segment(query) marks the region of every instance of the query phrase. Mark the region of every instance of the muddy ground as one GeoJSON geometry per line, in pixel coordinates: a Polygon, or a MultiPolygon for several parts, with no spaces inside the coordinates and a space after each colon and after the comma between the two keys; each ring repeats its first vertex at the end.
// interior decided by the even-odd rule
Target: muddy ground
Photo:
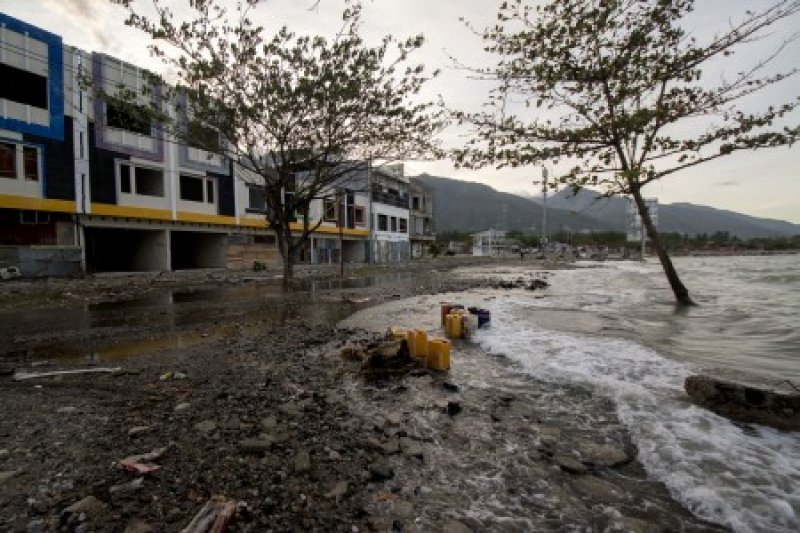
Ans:
{"type": "MultiPolygon", "coordinates": [[[[466,388],[450,375],[415,368],[395,375],[365,378],[361,363],[341,359],[341,346],[374,343],[378,334],[335,325],[352,313],[388,300],[493,284],[493,280],[461,280],[449,274],[454,261],[426,263],[405,269],[355,272],[343,283],[331,272],[307,272],[295,292],[284,294],[271,274],[208,272],[146,276],[108,276],[85,280],[14,282],[0,286],[0,311],[4,376],[0,376],[0,529],[11,531],[181,531],[212,495],[223,495],[238,506],[230,531],[525,531],[534,529],[618,531],[714,530],[674,502],[662,485],[648,480],[624,431],[606,400],[592,397],[591,391],[559,389],[529,380],[514,391],[466,388]],[[523,496],[513,516],[532,515],[536,520],[505,520],[472,512],[474,502],[459,493],[473,474],[461,457],[491,457],[504,468],[483,465],[503,477],[502,490],[523,496]],[[9,374],[12,370],[36,373],[78,368],[121,368],[113,373],[70,375],[15,381],[9,374]],[[588,415],[602,419],[604,443],[596,443],[597,435],[577,435],[571,421],[588,415]],[[159,468],[143,475],[125,470],[122,459],[155,451],[154,457],[138,461],[159,468]],[[566,412],[567,396],[593,406],[591,412],[566,412]],[[457,430],[461,423],[484,437],[467,438],[457,430]],[[426,418],[424,430],[411,421],[417,416],[426,418]],[[442,444],[454,453],[443,459],[442,444]]],[[[497,494],[485,493],[478,497],[497,500],[497,494]]],[[[498,359],[498,371],[508,364],[498,359]]]]}

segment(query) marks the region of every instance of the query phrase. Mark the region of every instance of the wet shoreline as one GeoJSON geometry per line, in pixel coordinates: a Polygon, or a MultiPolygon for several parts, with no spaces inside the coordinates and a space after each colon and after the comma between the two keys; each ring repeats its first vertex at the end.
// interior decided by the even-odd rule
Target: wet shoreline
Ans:
{"type": "MultiPolygon", "coordinates": [[[[493,358],[466,344],[456,347],[462,358],[447,375],[422,370],[380,383],[364,382],[359,366],[339,359],[339,347],[360,340],[368,343],[375,335],[347,322],[335,329],[330,325],[358,310],[378,315],[384,302],[415,306],[421,294],[486,286],[489,280],[456,280],[452,275],[411,275],[368,286],[300,293],[295,297],[259,298],[259,304],[213,317],[218,310],[202,298],[186,297],[178,304],[211,312],[212,319],[193,323],[191,309],[158,325],[163,309],[145,303],[134,314],[140,324],[120,328],[114,305],[101,306],[97,337],[78,341],[101,348],[95,361],[77,357],[38,370],[123,361],[124,374],[62,377],[18,382],[3,378],[0,397],[7,414],[0,423],[0,506],[5,510],[3,528],[13,531],[118,531],[132,526],[177,532],[209,497],[218,493],[242,503],[232,531],[294,530],[460,531],[589,528],[653,531],[676,528],[688,531],[718,530],[697,519],[670,498],[663,485],[648,480],[610,404],[587,389],[562,387],[514,377],[509,360],[493,358]],[[118,469],[120,458],[167,446],[158,472],[144,476],[140,487],[125,491],[135,477],[118,469]],[[612,446],[599,449],[622,463],[604,467],[597,446],[612,446]],[[67,512],[71,505],[91,499],[85,512],[67,512]],[[502,385],[477,380],[488,370],[502,385]],[[158,340],[178,335],[186,341],[161,345],[158,340]],[[103,344],[117,345],[120,354],[102,353],[103,344]],[[131,354],[113,335],[132,340],[131,354]],[[447,414],[450,401],[461,406],[458,414],[447,414]],[[261,315],[276,312],[276,321],[261,315]]],[[[24,356],[27,363],[39,359],[45,352],[24,356]]],[[[251,287],[233,286],[246,293],[251,287]]]]}

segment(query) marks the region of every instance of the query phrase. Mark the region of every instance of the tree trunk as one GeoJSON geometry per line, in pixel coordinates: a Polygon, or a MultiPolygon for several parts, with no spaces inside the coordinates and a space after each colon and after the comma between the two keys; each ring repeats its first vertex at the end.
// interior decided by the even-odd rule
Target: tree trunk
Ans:
{"type": "Polygon", "coordinates": [[[635,187],[632,191],[632,195],[636,203],[638,211],[647,234],[651,241],[653,248],[656,252],[662,265],[664,271],[678,303],[682,305],[694,305],[687,289],[682,283],[662,242],[650,216],[648,209],[639,189],[635,187]]]}
{"type": "Polygon", "coordinates": [[[293,279],[294,265],[294,258],[291,252],[291,241],[292,237],[290,228],[276,227],[275,230],[279,252],[281,256],[283,268],[282,286],[285,290],[289,288],[293,279]]]}

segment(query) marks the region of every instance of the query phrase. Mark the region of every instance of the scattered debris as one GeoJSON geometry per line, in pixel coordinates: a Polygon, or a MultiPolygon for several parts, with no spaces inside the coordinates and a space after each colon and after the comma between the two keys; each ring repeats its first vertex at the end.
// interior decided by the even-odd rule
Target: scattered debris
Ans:
{"type": "Polygon", "coordinates": [[[462,412],[462,408],[459,402],[448,401],[446,406],[445,411],[449,416],[453,417],[462,412]]]}
{"type": "Polygon", "coordinates": [[[198,512],[191,521],[180,533],[223,533],[236,514],[237,506],[237,502],[227,499],[225,496],[217,495],[211,498],[198,512]]]}
{"type": "Polygon", "coordinates": [[[120,465],[126,470],[135,474],[142,475],[154,472],[160,469],[160,466],[150,462],[160,459],[169,449],[168,445],[167,447],[158,448],[148,453],[138,455],[130,456],[120,461],[120,465]]]}
{"type": "Polygon", "coordinates": [[[160,381],[183,380],[187,378],[186,374],[182,372],[173,372],[169,371],[171,372],[166,372],[159,377],[160,381]]]}
{"type": "Polygon", "coordinates": [[[133,437],[143,434],[149,431],[150,427],[151,426],[135,426],[128,430],[128,436],[133,437]]]}
{"type": "Polygon", "coordinates": [[[800,394],[784,394],[769,390],[721,380],[703,375],[696,375],[685,378],[685,390],[695,404],[708,409],[718,414],[739,422],[761,424],[789,431],[800,431],[800,394]]]}
{"type": "Polygon", "coordinates": [[[125,483],[114,485],[109,488],[109,493],[113,495],[117,495],[128,494],[137,491],[143,487],[144,482],[144,478],[139,477],[125,483]]]}
{"type": "Polygon", "coordinates": [[[459,392],[460,389],[458,385],[449,381],[446,381],[442,382],[442,388],[443,388],[448,391],[453,392],[459,392]]]}
{"type": "Polygon", "coordinates": [[[106,508],[105,504],[93,496],[87,496],[81,500],[65,508],[63,512],[66,515],[85,515],[87,516],[96,515],[102,512],[106,508]]]}
{"type": "Polygon", "coordinates": [[[19,268],[15,266],[9,266],[11,267],[0,268],[0,280],[8,280],[21,277],[21,272],[19,268]]]}
{"type": "Polygon", "coordinates": [[[122,371],[122,367],[107,368],[109,367],[97,367],[95,368],[91,368],[68,370],[55,371],[39,373],[15,372],[13,376],[13,381],[18,381],[41,378],[69,375],[95,373],[117,373],[122,371]]]}

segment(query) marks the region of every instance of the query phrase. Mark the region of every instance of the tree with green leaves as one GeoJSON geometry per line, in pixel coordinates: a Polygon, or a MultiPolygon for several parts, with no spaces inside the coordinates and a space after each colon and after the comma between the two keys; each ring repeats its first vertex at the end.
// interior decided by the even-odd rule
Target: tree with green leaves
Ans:
{"type": "Polygon", "coordinates": [[[458,112],[456,118],[475,127],[475,137],[454,155],[457,164],[467,167],[528,165],[546,162],[569,164],[570,170],[550,181],[549,186],[568,185],[576,190],[588,185],[599,188],[603,195],[629,195],[635,201],[644,226],[679,304],[692,304],[689,292],[680,279],[650,217],[642,193],[643,187],[676,173],[740,151],[791,145],[800,135],[794,112],[800,103],[798,99],[754,109],[753,96],[797,73],[797,68],[776,72],[773,61],[795,36],[787,38],[768,55],[747,66],[735,62],[736,73],[715,81],[702,75],[711,67],[730,66],[729,57],[762,37],[777,23],[800,13],[800,0],[779,0],[757,11],[748,11],[720,33],[703,40],[687,33],[684,20],[694,11],[694,0],[558,0],[541,4],[523,0],[511,0],[500,5],[497,24],[480,32],[486,50],[500,57],[496,66],[478,71],[483,77],[497,81],[486,110],[478,113],[458,112]]]}
{"type": "MultiPolygon", "coordinates": [[[[402,41],[386,35],[376,46],[367,45],[361,36],[362,8],[358,0],[348,1],[340,31],[332,38],[297,35],[284,26],[272,34],[252,21],[259,0],[242,0],[230,11],[217,0],[182,0],[190,16],[180,20],[166,0],[152,0],[155,15],[142,15],[133,0],[109,0],[128,9],[126,24],[142,30],[152,38],[151,54],[163,61],[172,77],[170,85],[155,75],[147,87],[158,87],[161,96],[150,109],[142,110],[180,141],[228,159],[238,167],[238,173],[264,194],[266,220],[276,235],[286,285],[291,281],[297,252],[309,243],[311,234],[322,222],[309,220],[309,205],[315,200],[332,197],[351,186],[355,176],[365,169],[364,160],[412,158],[433,148],[432,139],[442,120],[436,104],[419,100],[417,94],[434,73],[428,74],[422,65],[410,63],[410,56],[424,44],[421,34],[402,41]]],[[[122,92],[98,96],[121,100],[141,111],[141,95],[122,92]]]]}

